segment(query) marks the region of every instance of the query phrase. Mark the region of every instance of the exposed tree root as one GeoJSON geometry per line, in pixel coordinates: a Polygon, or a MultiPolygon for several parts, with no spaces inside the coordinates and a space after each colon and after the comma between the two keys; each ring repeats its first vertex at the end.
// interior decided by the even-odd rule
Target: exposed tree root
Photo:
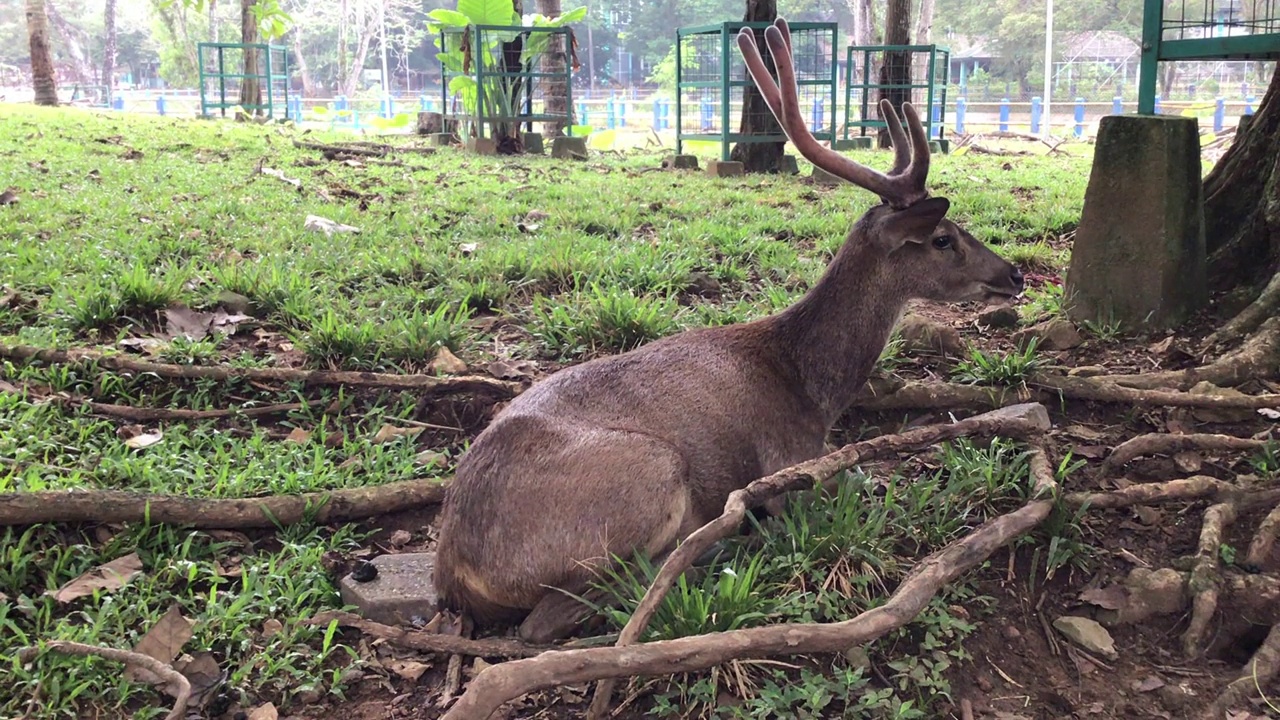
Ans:
{"type": "Polygon", "coordinates": [[[1103,474],[1111,474],[1138,457],[1157,454],[1169,454],[1191,450],[1212,451],[1245,451],[1263,448],[1268,444],[1264,441],[1219,434],[1201,433],[1183,434],[1151,433],[1132,438],[1117,446],[1102,464],[1103,474]]]}
{"type": "MultiPolygon", "coordinates": [[[[1280,408],[1280,394],[1223,396],[1191,393],[1159,389],[1131,385],[1118,381],[1125,376],[1110,376],[1099,378],[1037,375],[1027,382],[1032,385],[1056,391],[1063,397],[1068,399],[1120,403],[1144,406],[1237,409],[1280,408]]],[[[1238,386],[1243,379],[1231,383],[1238,386]]],[[[1134,378],[1146,377],[1135,374],[1134,378]]],[[[1194,385],[1197,380],[1186,386],[1194,385]]]]}
{"type": "Polygon", "coordinates": [[[351,613],[336,611],[328,611],[317,614],[305,622],[310,625],[324,626],[335,620],[341,626],[354,628],[369,636],[385,640],[396,646],[417,651],[483,657],[519,658],[536,656],[546,651],[556,649],[556,646],[540,646],[530,645],[514,638],[495,638],[471,639],[454,635],[416,631],[374,622],[351,613]]]}
{"type": "Polygon", "coordinates": [[[1234,345],[1255,330],[1269,318],[1276,315],[1280,307],[1280,273],[1276,273],[1255,300],[1228,322],[1219,328],[1206,339],[1205,346],[1209,348],[1234,345]]]}
{"type": "Polygon", "coordinates": [[[1280,673],[1280,624],[1272,626],[1266,638],[1243,669],[1239,678],[1227,685],[1203,716],[1215,720],[1226,716],[1228,711],[1247,702],[1249,698],[1258,692],[1280,673]]]}
{"type": "MultiPolygon", "coordinates": [[[[968,536],[921,560],[885,604],[849,620],[830,624],[782,624],[627,646],[545,652],[539,656],[490,666],[479,674],[454,706],[443,716],[444,720],[486,720],[506,702],[538,689],[610,678],[667,675],[704,669],[732,660],[784,655],[840,652],[875,639],[915,618],[941,588],[984,561],[991,553],[1040,524],[1052,510],[1053,500],[1034,500],[1017,510],[987,522],[968,536]]],[[[1048,462],[1036,462],[1038,492],[1052,492],[1055,482],[1048,462]]]]}
{"type": "Polygon", "coordinates": [[[432,375],[407,375],[368,372],[184,365],[155,363],[85,350],[57,350],[18,346],[0,346],[0,357],[17,361],[33,361],[51,364],[95,364],[105,369],[122,372],[147,373],[174,379],[210,379],[220,381],[240,379],[262,382],[294,382],[309,385],[337,385],[390,388],[419,391],[436,395],[455,393],[478,393],[504,398],[515,396],[522,389],[519,384],[482,376],[439,377],[432,375]]]}
{"type": "Polygon", "coordinates": [[[146,521],[205,529],[267,528],[294,524],[307,520],[322,523],[359,519],[442,502],[447,480],[431,478],[402,481],[377,486],[350,488],[324,492],[237,499],[202,499],[170,495],[155,495],[107,490],[27,492],[0,494],[0,526],[27,525],[48,522],[78,522],[111,523],[146,521]]]}
{"type": "Polygon", "coordinates": [[[167,664],[146,655],[130,651],[93,646],[69,641],[49,641],[44,648],[27,647],[17,650],[16,657],[23,663],[30,662],[43,652],[51,651],[80,656],[96,656],[146,670],[165,682],[167,689],[171,690],[175,698],[174,705],[164,720],[181,720],[185,717],[187,705],[191,694],[191,687],[188,679],[167,664]]]}
{"type": "Polygon", "coordinates": [[[1183,637],[1183,653],[1189,659],[1198,656],[1202,650],[1209,625],[1216,613],[1221,584],[1219,550],[1226,530],[1237,517],[1237,507],[1231,502],[1214,504],[1206,511],[1192,571],[1188,585],[1193,597],[1192,614],[1188,627],[1183,637]]]}
{"type": "Polygon", "coordinates": [[[1187,389],[1200,382],[1206,381],[1221,387],[1233,387],[1249,380],[1275,378],[1280,370],[1280,314],[1262,322],[1257,332],[1252,335],[1237,349],[1208,364],[1185,370],[1147,373],[1134,375],[1109,375],[1091,379],[1139,389],[1168,388],[1187,389]]]}
{"type": "Polygon", "coordinates": [[[1242,512],[1280,501],[1280,488],[1250,489],[1208,476],[1198,475],[1187,478],[1155,483],[1136,484],[1118,490],[1102,492],[1078,492],[1065,495],[1063,501],[1076,507],[1085,506],[1102,509],[1193,500],[1211,500],[1215,502],[1231,502],[1242,512]]]}
{"type": "Polygon", "coordinates": [[[1280,530],[1280,506],[1277,506],[1262,520],[1248,550],[1245,562],[1247,567],[1260,568],[1264,566],[1270,556],[1280,530]]]}

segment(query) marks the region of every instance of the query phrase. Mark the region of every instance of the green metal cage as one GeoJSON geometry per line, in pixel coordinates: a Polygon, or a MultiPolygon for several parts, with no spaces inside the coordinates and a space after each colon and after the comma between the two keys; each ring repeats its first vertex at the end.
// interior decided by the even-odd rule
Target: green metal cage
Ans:
{"type": "Polygon", "coordinates": [[[289,75],[287,47],[265,43],[217,43],[205,42],[197,44],[201,112],[201,116],[210,116],[210,110],[218,110],[224,118],[228,108],[242,107],[251,114],[261,110],[269,118],[281,117],[289,119],[289,75]],[[263,103],[243,105],[239,102],[240,87],[246,79],[257,78],[262,84],[263,103]],[[244,61],[248,53],[258,53],[258,66],[262,72],[247,75],[243,73],[244,61]]]}
{"type": "MultiPolygon", "coordinates": [[[[787,142],[785,134],[747,134],[729,129],[741,118],[745,88],[754,85],[736,43],[736,35],[743,27],[761,31],[773,23],[736,21],[677,29],[676,54],[676,153],[683,153],[685,140],[711,141],[720,143],[721,160],[728,161],[734,143],[787,142]]],[[[811,132],[816,138],[834,141],[836,136],[837,70],[837,23],[798,22],[789,24],[800,106],[807,116],[811,132]]],[[[760,43],[762,54],[769,52],[766,44],[760,43]]]]}
{"type": "Polygon", "coordinates": [[[440,33],[440,52],[470,56],[471,66],[460,71],[442,64],[442,104],[444,116],[464,123],[474,123],[477,137],[485,137],[485,127],[494,122],[511,122],[532,131],[534,122],[561,123],[568,127],[574,124],[572,68],[568,53],[573,41],[571,29],[566,27],[544,27],[471,25],[464,29],[447,28],[440,33]],[[510,41],[524,35],[520,70],[514,71],[504,70],[502,43],[510,41]],[[547,105],[547,86],[551,80],[560,80],[566,88],[565,112],[554,112],[547,105]],[[541,68],[542,52],[555,47],[557,41],[566,56],[563,71],[547,71],[541,68]],[[468,109],[463,97],[467,92],[455,86],[454,78],[467,77],[474,83],[475,100],[473,109],[468,109]],[[517,97],[508,97],[507,92],[519,80],[517,97]],[[530,48],[540,49],[531,53],[530,48]]]}
{"type": "Polygon", "coordinates": [[[1138,114],[1156,114],[1156,96],[1158,63],[1166,61],[1237,61],[1280,60],[1280,3],[1275,0],[1144,0],[1143,35],[1138,101],[1138,114]]]}
{"type": "Polygon", "coordinates": [[[921,45],[848,46],[846,61],[847,75],[843,139],[848,140],[854,128],[863,137],[871,130],[886,127],[885,120],[879,117],[878,102],[882,91],[901,91],[916,108],[929,109],[921,114],[929,138],[940,139],[945,128],[946,106],[950,67],[950,49],[933,44],[921,45]],[[890,83],[883,79],[906,75],[911,80],[906,83],[890,83]],[[855,107],[860,113],[854,116],[855,107]]]}

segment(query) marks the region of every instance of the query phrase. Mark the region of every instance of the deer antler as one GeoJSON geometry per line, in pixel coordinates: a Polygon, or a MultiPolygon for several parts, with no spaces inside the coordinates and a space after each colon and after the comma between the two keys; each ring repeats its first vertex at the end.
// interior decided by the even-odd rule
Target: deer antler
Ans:
{"type": "Polygon", "coordinates": [[[792,56],[789,26],[782,17],[765,30],[765,39],[776,65],[778,80],[785,92],[781,91],[768,71],[758,49],[753,32],[747,27],[738,33],[738,43],[750,73],[766,102],[789,138],[805,158],[824,170],[876,194],[885,202],[896,208],[904,208],[928,196],[925,185],[930,163],[930,153],[928,139],[914,107],[909,103],[904,103],[903,108],[911,138],[909,143],[897,115],[887,99],[881,99],[880,108],[895,148],[895,161],[888,175],[858,163],[818,143],[806,126],[800,111],[792,56]]]}

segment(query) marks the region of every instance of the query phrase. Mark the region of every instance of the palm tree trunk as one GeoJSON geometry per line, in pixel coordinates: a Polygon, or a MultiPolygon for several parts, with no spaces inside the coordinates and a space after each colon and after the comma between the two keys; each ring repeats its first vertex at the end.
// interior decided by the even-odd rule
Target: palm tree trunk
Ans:
{"type": "Polygon", "coordinates": [[[48,21],[43,0],[26,0],[25,6],[35,101],[36,105],[58,106],[56,79],[49,42],[48,21]]]}

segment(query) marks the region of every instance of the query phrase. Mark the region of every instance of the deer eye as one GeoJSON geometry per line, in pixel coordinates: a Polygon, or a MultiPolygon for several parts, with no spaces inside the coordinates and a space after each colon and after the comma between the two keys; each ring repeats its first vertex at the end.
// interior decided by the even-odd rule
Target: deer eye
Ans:
{"type": "Polygon", "coordinates": [[[953,238],[950,236],[941,236],[933,238],[932,243],[934,247],[940,250],[944,250],[953,246],[953,238]]]}

